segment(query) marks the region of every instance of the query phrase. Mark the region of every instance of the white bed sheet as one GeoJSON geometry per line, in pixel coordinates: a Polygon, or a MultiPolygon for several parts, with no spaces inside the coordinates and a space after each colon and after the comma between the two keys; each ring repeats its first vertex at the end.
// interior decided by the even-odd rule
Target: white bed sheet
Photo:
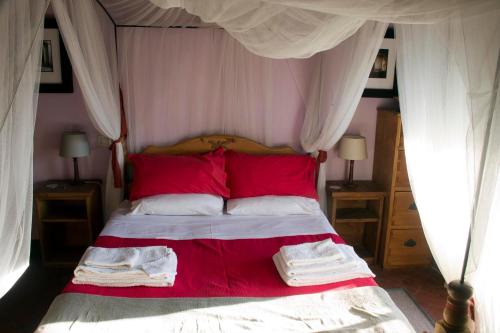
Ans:
{"type": "Polygon", "coordinates": [[[170,239],[174,240],[191,239],[242,239],[263,238],[298,235],[311,235],[329,233],[336,233],[323,213],[319,211],[316,215],[263,216],[243,216],[227,215],[205,216],[171,216],[149,215],[127,215],[130,206],[128,202],[124,202],[121,206],[112,216],[101,233],[102,236],[112,236],[124,238],[170,239]]]}

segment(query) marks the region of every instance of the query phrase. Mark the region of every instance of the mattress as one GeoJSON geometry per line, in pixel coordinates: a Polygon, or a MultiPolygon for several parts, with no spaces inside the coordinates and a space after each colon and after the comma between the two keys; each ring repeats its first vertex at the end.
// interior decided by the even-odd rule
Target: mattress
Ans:
{"type": "Polygon", "coordinates": [[[322,214],[307,216],[147,216],[127,215],[128,209],[126,203],[115,212],[97,240],[96,245],[106,247],[139,246],[163,244],[173,248],[179,259],[178,273],[174,287],[164,288],[139,287],[125,288],[113,288],[68,284],[61,295],[56,297],[36,332],[272,332],[414,332],[408,321],[383,289],[377,286],[373,279],[355,279],[339,283],[305,287],[289,287],[279,277],[271,258],[280,246],[330,238],[338,243],[343,242],[322,214]]]}

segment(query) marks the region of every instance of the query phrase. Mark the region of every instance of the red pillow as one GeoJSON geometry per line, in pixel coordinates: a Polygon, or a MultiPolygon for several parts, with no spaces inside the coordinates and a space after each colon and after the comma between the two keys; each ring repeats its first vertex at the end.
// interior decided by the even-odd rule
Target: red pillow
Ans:
{"type": "Polygon", "coordinates": [[[318,199],[315,184],[315,174],[316,160],[308,155],[253,155],[231,151],[226,151],[226,169],[228,177],[228,186],[231,192],[231,198],[236,198],[253,197],[267,195],[287,195],[300,196],[318,199]]]}
{"type": "Polygon", "coordinates": [[[128,155],[134,169],[133,181],[131,187],[130,200],[136,200],[145,197],[162,194],[179,194],[186,193],[209,194],[218,195],[227,198],[229,197],[229,190],[226,186],[226,180],[227,176],[224,167],[225,163],[224,150],[221,148],[212,152],[198,155],[159,155],[137,154],[128,155]]]}

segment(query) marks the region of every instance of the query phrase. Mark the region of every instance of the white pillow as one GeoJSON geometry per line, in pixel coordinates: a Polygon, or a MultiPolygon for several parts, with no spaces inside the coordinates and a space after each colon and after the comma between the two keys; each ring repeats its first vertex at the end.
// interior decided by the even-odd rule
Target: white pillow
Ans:
{"type": "Polygon", "coordinates": [[[264,196],[247,198],[233,199],[227,201],[227,213],[233,215],[316,215],[321,212],[319,204],[315,199],[297,196],[276,196],[270,195],[268,196],[264,196]]]}
{"type": "Polygon", "coordinates": [[[147,197],[132,202],[129,215],[221,215],[223,212],[224,201],[222,197],[208,194],[166,194],[147,197]]]}

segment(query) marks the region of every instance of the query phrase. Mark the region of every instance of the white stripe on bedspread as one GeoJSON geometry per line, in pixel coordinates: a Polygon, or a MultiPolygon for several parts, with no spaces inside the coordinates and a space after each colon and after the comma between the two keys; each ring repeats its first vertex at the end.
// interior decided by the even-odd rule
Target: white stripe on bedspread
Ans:
{"type": "Polygon", "coordinates": [[[263,238],[298,235],[309,235],[329,233],[335,233],[327,219],[323,214],[313,215],[267,216],[237,216],[229,215],[207,216],[192,216],[126,215],[129,209],[125,205],[115,212],[101,233],[102,236],[112,236],[126,238],[138,238],[153,239],[162,238],[176,240],[209,238],[218,239],[242,239],[263,238]]]}

